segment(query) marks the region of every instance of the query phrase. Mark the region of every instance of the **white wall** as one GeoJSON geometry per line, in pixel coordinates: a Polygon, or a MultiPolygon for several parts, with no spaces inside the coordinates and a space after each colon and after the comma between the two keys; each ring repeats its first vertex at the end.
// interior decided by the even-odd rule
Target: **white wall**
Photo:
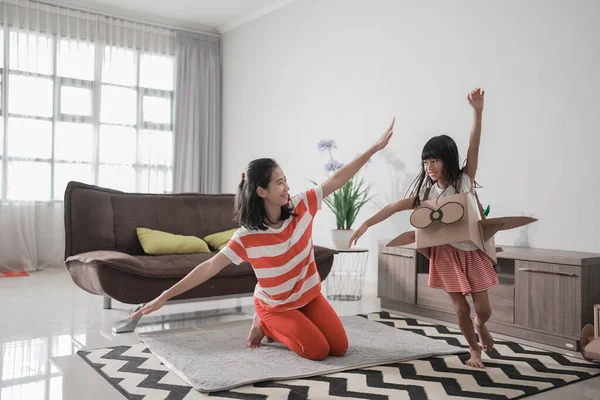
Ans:
{"type": "MultiPolygon", "coordinates": [[[[458,1],[415,1],[299,0],[289,6],[224,35],[223,190],[234,192],[243,168],[253,158],[269,156],[279,160],[294,190],[307,189],[310,179],[324,179],[323,165],[327,158],[315,148],[320,138],[334,138],[340,146],[335,156],[345,162],[376,140],[395,114],[397,119],[395,133],[386,153],[377,155],[364,173],[375,182],[377,205],[399,199],[416,173],[423,144],[431,135],[450,133],[465,156],[472,113],[465,97],[470,88],[480,86],[487,91],[478,176],[482,204],[491,204],[491,216],[530,215],[540,219],[529,227],[496,234],[498,244],[600,252],[600,219],[594,207],[600,204],[600,181],[596,157],[600,144],[599,116],[600,106],[600,26],[597,22],[600,6],[598,0],[458,1]]],[[[377,241],[410,229],[406,215],[399,215],[373,228],[361,243],[375,249],[377,241]]],[[[335,226],[332,213],[325,208],[315,221],[314,236],[317,244],[329,244],[329,229],[335,226]]],[[[376,211],[375,203],[360,215],[359,223],[376,211]]],[[[376,278],[374,257],[367,277],[376,278]]]]}

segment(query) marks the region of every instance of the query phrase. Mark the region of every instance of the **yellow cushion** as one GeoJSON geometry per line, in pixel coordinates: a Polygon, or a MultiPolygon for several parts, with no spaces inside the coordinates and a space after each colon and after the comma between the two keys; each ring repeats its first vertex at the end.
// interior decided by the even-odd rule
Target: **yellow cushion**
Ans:
{"type": "Polygon", "coordinates": [[[223,249],[231,239],[235,232],[240,228],[234,228],[229,230],[212,234],[207,236],[203,238],[208,244],[211,248],[219,251],[223,249]]]}
{"type": "Polygon", "coordinates": [[[210,249],[205,241],[195,236],[187,236],[174,234],[146,228],[136,228],[137,236],[146,254],[154,255],[177,254],[210,253],[210,249]]]}

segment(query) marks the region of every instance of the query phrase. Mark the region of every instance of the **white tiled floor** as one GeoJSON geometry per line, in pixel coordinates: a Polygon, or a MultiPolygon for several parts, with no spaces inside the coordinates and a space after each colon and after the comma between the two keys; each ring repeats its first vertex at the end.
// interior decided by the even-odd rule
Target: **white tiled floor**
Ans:
{"type": "MultiPolygon", "coordinates": [[[[47,400],[74,399],[78,400],[119,399],[124,397],[74,353],[80,349],[138,342],[133,333],[116,335],[112,334],[111,329],[114,322],[127,316],[133,307],[116,303],[111,310],[102,310],[102,298],[88,294],[74,284],[64,269],[42,271],[26,277],[0,279],[0,400],[47,400]]],[[[203,330],[222,329],[233,324],[250,324],[251,314],[237,314],[178,321],[167,322],[139,326],[141,331],[190,327],[203,330]]],[[[189,318],[195,311],[232,308],[241,303],[246,311],[251,312],[251,298],[179,304],[166,306],[158,313],[163,316],[184,313],[189,318]]],[[[600,377],[532,397],[530,399],[600,399],[600,377]]],[[[355,302],[330,302],[341,316],[380,311],[380,303],[376,296],[376,285],[369,283],[365,286],[363,300],[355,302]]]]}

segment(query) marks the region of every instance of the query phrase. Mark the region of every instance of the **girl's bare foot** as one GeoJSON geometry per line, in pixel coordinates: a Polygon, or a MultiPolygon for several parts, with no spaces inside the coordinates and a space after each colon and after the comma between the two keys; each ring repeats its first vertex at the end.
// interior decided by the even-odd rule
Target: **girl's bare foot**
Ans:
{"type": "Polygon", "coordinates": [[[260,320],[257,314],[255,314],[253,319],[253,323],[251,328],[247,339],[247,343],[248,347],[252,348],[256,348],[260,347],[260,343],[265,335],[260,326],[260,320]]]}
{"type": "Polygon", "coordinates": [[[469,348],[470,353],[471,355],[470,359],[466,361],[466,364],[474,368],[484,368],[484,365],[481,358],[481,348],[477,347],[478,348],[469,348]]]}
{"type": "Polygon", "coordinates": [[[494,341],[485,323],[481,323],[476,316],[474,326],[477,333],[478,334],[481,347],[486,353],[493,349],[494,345],[494,341]]]}

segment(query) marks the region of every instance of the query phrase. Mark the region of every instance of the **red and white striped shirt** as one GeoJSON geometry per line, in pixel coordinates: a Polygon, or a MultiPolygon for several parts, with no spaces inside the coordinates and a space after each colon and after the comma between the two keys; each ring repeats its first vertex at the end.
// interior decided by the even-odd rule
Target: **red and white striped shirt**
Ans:
{"type": "Polygon", "coordinates": [[[321,209],[323,195],[322,186],[318,185],[291,198],[292,205],[297,216],[288,218],[279,229],[269,227],[265,231],[240,228],[221,252],[237,265],[245,261],[251,263],[257,278],[258,282],[253,295],[265,306],[273,311],[281,311],[300,308],[316,297],[321,292],[321,281],[316,267],[312,237],[312,227],[317,211],[321,209]]]}

